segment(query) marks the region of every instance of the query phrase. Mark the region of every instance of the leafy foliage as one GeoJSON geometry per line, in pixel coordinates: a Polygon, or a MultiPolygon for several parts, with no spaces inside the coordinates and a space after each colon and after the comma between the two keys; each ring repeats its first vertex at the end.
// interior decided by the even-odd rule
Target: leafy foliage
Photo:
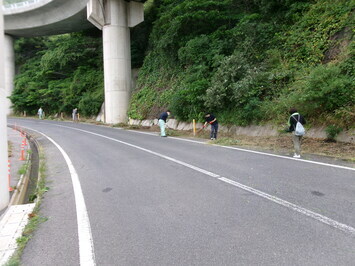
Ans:
{"type": "MultiPolygon", "coordinates": [[[[163,109],[170,108],[175,117],[181,120],[202,119],[206,111],[214,113],[223,124],[245,125],[272,121],[277,123],[285,120],[289,107],[296,107],[311,122],[321,124],[333,124],[339,127],[349,128],[355,124],[354,53],[353,31],[354,25],[353,13],[355,2],[345,0],[160,0],[148,0],[145,5],[145,22],[131,30],[132,42],[132,66],[140,68],[138,85],[132,95],[128,115],[136,119],[155,118],[163,109]]],[[[20,72],[16,79],[16,89],[11,97],[15,110],[34,113],[40,105],[49,113],[70,112],[76,106],[83,115],[94,115],[99,110],[103,97],[102,51],[100,34],[96,32],[85,32],[44,38],[20,39],[16,41],[17,64],[21,65],[20,72]]]]}
{"type": "Polygon", "coordinates": [[[330,141],[335,141],[336,136],[341,132],[342,132],[343,129],[338,127],[334,125],[330,125],[326,128],[325,132],[326,130],[327,140],[330,141]]]}
{"type": "MultiPolygon", "coordinates": [[[[290,107],[294,106],[307,116],[307,120],[319,123],[334,122],[341,124],[340,117],[347,117],[347,127],[354,121],[354,70],[352,37],[354,1],[306,0],[225,0],[218,1],[199,0],[155,0],[156,16],[150,37],[148,54],[144,60],[136,93],[140,95],[140,90],[161,88],[162,79],[166,90],[173,90],[166,102],[177,118],[183,120],[202,119],[202,114],[207,111],[215,113],[223,123],[242,125],[265,122],[269,120],[278,121],[284,120],[290,107]]],[[[138,110],[142,103],[134,95],[130,104],[138,110]]],[[[155,112],[159,103],[155,101],[148,104],[150,109],[155,112]]],[[[165,90],[156,89],[155,100],[165,90]]],[[[145,111],[146,115],[139,115],[140,119],[149,117],[152,113],[145,111]]],[[[139,118],[131,112],[132,118],[139,118]]]]}
{"type": "Polygon", "coordinates": [[[79,112],[87,116],[96,115],[103,101],[103,80],[101,39],[97,38],[95,32],[84,32],[43,38],[20,39],[16,41],[15,50],[16,48],[17,63],[22,64],[20,68],[20,73],[15,80],[15,88],[11,97],[14,108],[17,112],[27,111],[28,114],[35,114],[40,106],[44,109],[47,114],[52,114],[63,112],[70,114],[75,107],[79,107],[79,112]]]}

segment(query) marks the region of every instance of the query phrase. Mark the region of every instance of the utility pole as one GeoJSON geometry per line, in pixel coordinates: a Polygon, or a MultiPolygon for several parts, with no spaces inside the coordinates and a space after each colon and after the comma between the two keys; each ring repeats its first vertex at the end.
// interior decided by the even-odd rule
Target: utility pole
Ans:
{"type": "Polygon", "coordinates": [[[3,0],[0,0],[0,62],[0,210],[1,210],[7,207],[9,202],[9,193],[8,189],[9,187],[7,173],[8,150],[7,137],[7,130],[6,103],[5,80],[5,71],[4,62],[5,58],[4,51],[5,43],[4,41],[5,37],[4,28],[3,5],[3,0]]]}

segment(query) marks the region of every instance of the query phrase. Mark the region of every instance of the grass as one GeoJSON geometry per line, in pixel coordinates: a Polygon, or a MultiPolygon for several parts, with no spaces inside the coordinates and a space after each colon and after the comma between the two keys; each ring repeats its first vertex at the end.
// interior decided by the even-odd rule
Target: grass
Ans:
{"type": "Polygon", "coordinates": [[[179,136],[183,136],[185,135],[183,131],[176,130],[172,129],[166,129],[166,135],[169,136],[175,136],[173,137],[179,136]]]}
{"type": "MultiPolygon", "coordinates": [[[[116,123],[118,124],[113,124],[112,127],[117,128],[115,127],[120,128],[131,130],[135,130],[139,129],[144,128],[144,127],[133,125],[129,125],[125,123],[116,123]]],[[[105,125],[103,122],[102,125],[105,125]]]]}
{"type": "Polygon", "coordinates": [[[38,225],[46,221],[48,219],[38,215],[37,213],[33,212],[29,215],[29,221],[24,230],[21,237],[20,237],[16,240],[18,246],[14,254],[10,259],[5,265],[6,266],[16,266],[20,265],[21,256],[26,245],[31,238],[31,237],[33,233],[38,227],[38,225]]]}
{"type": "Polygon", "coordinates": [[[28,164],[26,163],[24,163],[18,171],[18,174],[21,175],[25,174],[27,170],[28,164]]]}
{"type": "Polygon", "coordinates": [[[39,211],[43,195],[49,189],[46,185],[46,169],[45,158],[43,154],[39,148],[39,157],[40,161],[39,172],[39,179],[37,184],[36,193],[36,197],[37,201],[35,207],[33,211],[29,216],[29,220],[23,231],[22,236],[17,239],[17,243],[18,247],[13,255],[5,265],[6,266],[17,266],[21,264],[21,257],[24,249],[26,245],[31,238],[34,232],[38,227],[43,222],[47,221],[47,218],[40,215],[39,211]]]}
{"type": "MultiPolygon", "coordinates": [[[[209,144],[215,144],[225,146],[239,146],[259,150],[272,151],[276,153],[287,154],[293,154],[293,146],[291,134],[282,132],[281,130],[279,136],[257,136],[235,135],[229,133],[219,132],[219,136],[217,140],[210,141],[209,138],[210,133],[209,130],[202,130],[197,133],[195,137],[201,139],[207,139],[209,144]]],[[[327,142],[326,139],[316,139],[305,136],[302,142],[302,153],[307,154],[326,156],[352,162],[355,162],[355,143],[331,142],[327,142]]],[[[194,137],[192,131],[182,131],[167,129],[167,136],[175,136],[192,138],[194,137]]],[[[159,128],[156,126],[148,127],[150,128],[144,127],[134,126],[136,130],[141,130],[153,132],[159,132],[159,128]]]]}
{"type": "Polygon", "coordinates": [[[209,141],[210,144],[215,144],[225,146],[227,146],[240,145],[240,141],[236,139],[227,137],[224,137],[214,140],[209,141]]]}
{"type": "Polygon", "coordinates": [[[13,145],[11,141],[8,141],[8,156],[9,158],[13,156],[13,145]]]}
{"type": "MultiPolygon", "coordinates": [[[[285,134],[283,129],[279,131],[279,136],[270,137],[264,136],[256,136],[232,135],[227,133],[219,132],[219,138],[209,143],[227,146],[231,145],[235,145],[258,149],[262,149],[285,153],[289,152],[291,154],[293,151],[293,146],[290,134],[285,134]]],[[[328,142],[324,139],[313,139],[306,136],[303,140],[302,147],[302,152],[312,154],[331,157],[349,161],[351,162],[355,162],[355,156],[354,152],[355,148],[355,144],[351,143],[333,142],[328,142]]],[[[120,123],[111,126],[114,127],[118,127],[133,130],[141,130],[153,132],[158,132],[160,128],[156,126],[146,127],[135,125],[129,125],[125,123],[120,123]]],[[[194,137],[191,131],[180,131],[171,129],[167,129],[167,136],[194,137]]],[[[210,131],[208,129],[204,130],[198,131],[195,137],[202,139],[209,139],[210,131]]],[[[96,120],[85,119],[86,123],[105,125],[104,123],[95,121],[96,120]]]]}

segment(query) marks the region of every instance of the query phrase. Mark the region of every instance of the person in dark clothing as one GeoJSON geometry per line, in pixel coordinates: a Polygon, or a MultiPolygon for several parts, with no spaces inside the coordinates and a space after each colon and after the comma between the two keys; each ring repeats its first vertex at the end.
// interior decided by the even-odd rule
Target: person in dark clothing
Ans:
{"type": "Polygon", "coordinates": [[[168,110],[165,112],[161,113],[158,119],[158,121],[160,128],[161,133],[161,137],[166,137],[165,128],[166,121],[169,115],[170,115],[170,111],[168,110]]]}
{"type": "Polygon", "coordinates": [[[209,123],[211,126],[211,131],[210,136],[211,140],[213,140],[217,139],[218,126],[218,122],[216,118],[213,114],[207,113],[205,115],[205,121],[206,121],[203,126],[204,129],[209,123]]]}
{"type": "MultiPolygon", "coordinates": [[[[289,126],[288,130],[285,131],[289,132],[293,132],[295,131],[297,122],[299,122],[303,125],[307,124],[306,123],[306,121],[303,116],[299,114],[295,108],[291,108],[289,111],[290,115],[289,120],[288,122],[289,126]]],[[[293,140],[294,148],[295,152],[293,157],[296,158],[300,158],[301,148],[301,144],[302,136],[300,136],[293,134],[293,140]]]]}

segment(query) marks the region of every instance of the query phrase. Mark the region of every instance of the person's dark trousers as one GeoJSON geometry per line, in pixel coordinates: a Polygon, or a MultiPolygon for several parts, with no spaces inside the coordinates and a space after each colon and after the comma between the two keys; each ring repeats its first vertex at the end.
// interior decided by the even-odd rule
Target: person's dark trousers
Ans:
{"type": "Polygon", "coordinates": [[[211,124],[211,129],[210,138],[213,139],[211,138],[217,139],[218,125],[218,123],[213,123],[215,124],[211,124]]]}

